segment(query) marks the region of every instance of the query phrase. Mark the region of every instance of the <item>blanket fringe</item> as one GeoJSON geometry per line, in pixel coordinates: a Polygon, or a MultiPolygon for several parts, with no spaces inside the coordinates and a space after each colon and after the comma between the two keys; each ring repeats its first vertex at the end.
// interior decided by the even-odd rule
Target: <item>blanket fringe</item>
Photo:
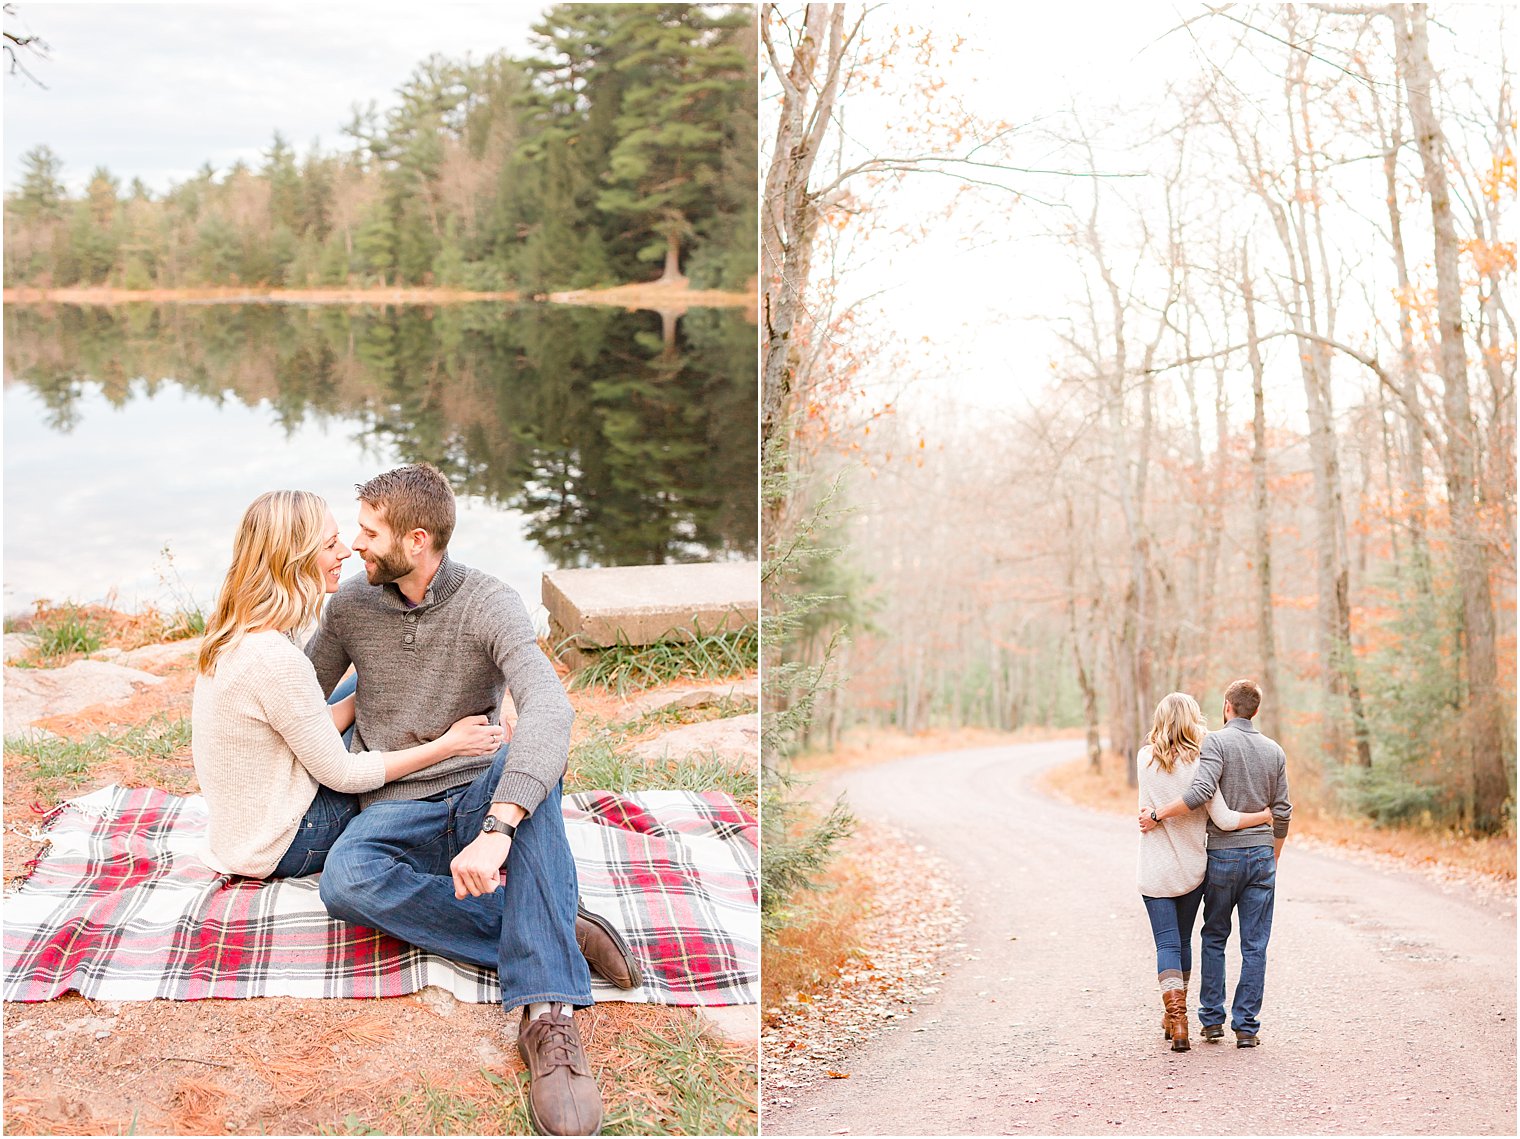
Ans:
{"type": "Polygon", "coordinates": [[[41,817],[38,823],[31,827],[27,837],[40,844],[32,858],[23,863],[20,872],[6,881],[6,893],[11,893],[23,888],[36,871],[52,843],[48,833],[62,816],[63,812],[71,805],[71,801],[65,800],[49,808],[40,802],[34,801],[29,805],[32,812],[41,817]]]}

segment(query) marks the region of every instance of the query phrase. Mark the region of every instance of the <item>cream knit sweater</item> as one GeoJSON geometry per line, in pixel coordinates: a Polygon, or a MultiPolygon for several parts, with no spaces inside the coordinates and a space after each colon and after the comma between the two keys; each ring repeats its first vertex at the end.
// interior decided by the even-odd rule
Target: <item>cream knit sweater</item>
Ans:
{"type": "MultiPolygon", "coordinates": [[[[1207,844],[1205,810],[1195,809],[1184,815],[1166,819],[1162,825],[1140,835],[1138,878],[1140,892],[1147,897],[1175,897],[1189,892],[1202,882],[1207,870],[1207,844]]],[[[1178,762],[1170,775],[1151,763],[1151,747],[1147,745],[1140,749],[1136,760],[1140,811],[1161,808],[1180,798],[1194,781],[1199,761],[1178,762]]],[[[1239,826],[1240,814],[1226,806],[1218,791],[1206,804],[1208,817],[1222,830],[1234,830],[1239,826]]]]}
{"type": "Polygon", "coordinates": [[[213,676],[197,676],[192,711],[192,749],[195,769],[209,808],[208,862],[219,871],[259,878],[270,875],[289,846],[320,784],[344,793],[371,790],[384,784],[384,754],[379,752],[349,753],[333,723],[312,666],[302,651],[280,632],[246,634],[234,648],[220,657],[213,676]]]}

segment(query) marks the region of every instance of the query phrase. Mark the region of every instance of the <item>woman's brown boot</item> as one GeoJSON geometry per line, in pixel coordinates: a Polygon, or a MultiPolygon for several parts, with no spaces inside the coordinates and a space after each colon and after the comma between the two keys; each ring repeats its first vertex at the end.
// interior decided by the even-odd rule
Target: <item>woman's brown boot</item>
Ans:
{"type": "Polygon", "coordinates": [[[1177,989],[1163,991],[1163,999],[1170,1028],[1169,1038],[1172,1043],[1172,1050],[1177,1052],[1190,1051],[1190,1046],[1188,1037],[1189,1031],[1186,998],[1183,990],[1177,989]]]}

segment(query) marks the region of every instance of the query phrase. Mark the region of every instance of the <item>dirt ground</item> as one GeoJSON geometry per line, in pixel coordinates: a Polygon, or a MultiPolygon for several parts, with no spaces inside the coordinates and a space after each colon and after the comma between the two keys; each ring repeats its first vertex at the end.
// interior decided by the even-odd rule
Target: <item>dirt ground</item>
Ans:
{"type": "MultiPolygon", "coordinates": [[[[4,1005],[4,1131],[16,1134],[309,1134],[317,1132],[502,1134],[525,1131],[515,1025],[498,1006],[462,1004],[438,989],[382,1000],[304,1000],[285,998],[183,1002],[100,1002],[72,994],[46,1002],[4,1005]]],[[[754,1019],[754,1009],[716,1010],[712,1020],[692,1009],[610,1003],[577,1014],[591,1063],[604,1090],[610,1132],[679,1133],[693,1125],[672,1077],[659,1074],[673,1059],[690,1065],[705,1093],[752,1106],[727,1113],[724,1130],[752,1133],[757,1125],[756,1044],[732,1027],[754,1019]],[[712,1029],[713,1019],[724,1024],[730,1041],[712,1029]]],[[[113,782],[159,786],[181,794],[197,789],[188,745],[166,759],[141,760],[117,754],[92,769],[76,788],[35,782],[27,763],[7,751],[4,774],[4,875],[8,890],[42,846],[37,827],[52,795],[67,797],[113,782]]],[[[45,720],[40,725],[76,741],[94,732],[115,734],[159,716],[188,716],[194,679],[192,661],[144,668],[166,678],[124,703],[45,720]]],[[[571,693],[578,710],[578,732],[620,718],[621,698],[592,691],[571,693]]],[[[702,1129],[715,1128],[710,1112],[702,1129]]]]}
{"type": "MultiPolygon", "coordinates": [[[[290,998],[193,1002],[92,1002],[74,993],[49,1003],[5,1005],[5,1130],[12,1134],[313,1134],[322,1129],[344,1131],[347,1116],[385,1133],[443,1128],[395,1126],[405,1121],[441,1124],[470,1105],[493,1121],[476,1133],[494,1133],[520,1116],[515,1079],[523,1069],[515,1047],[516,1023],[495,1006],[463,1004],[437,989],[381,1000],[302,1000],[290,998]],[[454,1102],[427,1109],[428,1091],[454,1102]],[[490,1074],[506,1079],[512,1094],[505,1096],[490,1074]]],[[[589,1061],[605,1090],[609,1114],[639,1108],[640,1096],[653,1089],[622,1086],[613,1073],[628,1059],[628,1045],[647,1031],[672,1031],[697,1016],[693,1010],[607,1003],[577,1014],[589,1061]]]]}
{"type": "MultiPolygon", "coordinates": [[[[1059,802],[1037,788],[1042,772],[1082,754],[1080,740],[921,755],[841,772],[823,781],[823,793],[844,792],[860,818],[896,827],[946,867],[966,920],[958,941],[936,959],[940,977],[869,1042],[820,1057],[796,1089],[772,1088],[768,1063],[763,1124],[766,1134],[1514,1134],[1516,980],[1514,883],[1484,889],[1289,841],[1280,864],[1259,1049],[1236,1049],[1231,1039],[1173,1054],[1161,1038],[1154,947],[1134,882],[1134,820],[1059,802]]],[[[1233,942],[1225,963],[1229,985],[1239,969],[1233,942]]],[[[1196,987],[1189,1007],[1196,1036],[1196,987]]]]}

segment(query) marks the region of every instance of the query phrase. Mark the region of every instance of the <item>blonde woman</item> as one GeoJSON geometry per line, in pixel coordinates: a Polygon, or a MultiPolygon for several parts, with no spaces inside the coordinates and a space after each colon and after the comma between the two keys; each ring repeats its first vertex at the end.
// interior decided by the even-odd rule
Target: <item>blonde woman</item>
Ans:
{"type": "Polygon", "coordinates": [[[234,541],[233,557],[200,650],[192,713],[192,750],[198,778],[209,808],[208,862],[220,871],[254,877],[296,877],[319,872],[335,839],[358,808],[356,796],[447,757],[492,754],[503,745],[504,730],[482,715],[462,718],[437,740],[404,750],[350,754],[340,734],[354,722],[353,685],[326,704],[312,665],[295,641],[296,632],[316,621],[326,595],[338,589],[341,564],[351,551],[339,540],[336,522],[322,498],[304,491],[272,491],[259,496],[246,510],[234,541]]]}
{"type": "MultiPolygon", "coordinates": [[[[1172,818],[1140,836],[1138,882],[1156,944],[1158,977],[1164,1006],[1162,1028],[1174,1051],[1189,1051],[1187,993],[1192,963],[1192,930],[1204,890],[1207,867],[1206,813],[1221,830],[1233,830],[1272,821],[1271,811],[1242,813],[1229,809],[1217,792],[1204,807],[1172,818]]],[[[1152,812],[1180,797],[1194,779],[1207,726],[1195,698],[1183,693],[1171,693],[1163,698],[1155,709],[1152,728],[1136,759],[1140,812],[1152,812]]]]}

